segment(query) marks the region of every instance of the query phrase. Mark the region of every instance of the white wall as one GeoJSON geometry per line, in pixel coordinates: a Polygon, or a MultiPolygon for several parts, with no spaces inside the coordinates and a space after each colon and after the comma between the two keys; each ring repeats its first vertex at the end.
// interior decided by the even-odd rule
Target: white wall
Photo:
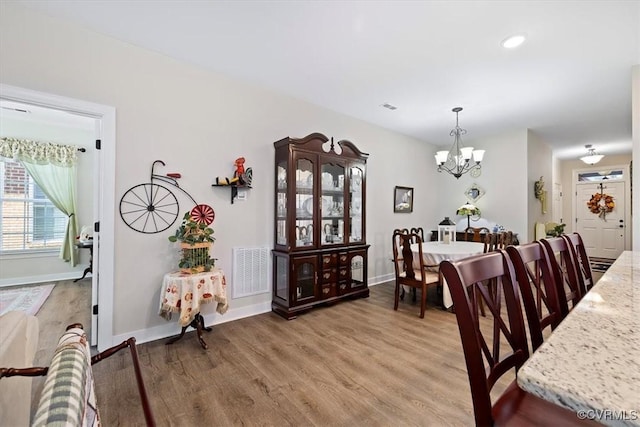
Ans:
{"type": "MultiPolygon", "coordinates": [[[[92,225],[92,209],[93,187],[92,182],[94,139],[93,120],[87,119],[89,128],[63,126],[55,123],[35,123],[27,117],[23,119],[13,118],[6,114],[0,114],[0,136],[68,144],[86,148],[86,153],[78,153],[77,176],[77,214],[78,231],[85,225],[92,225]]],[[[3,255],[0,259],[0,286],[4,286],[81,277],[83,270],[89,265],[89,252],[85,250],[79,250],[79,264],[74,267],[59,258],[58,251],[34,254],[26,256],[10,255],[3,255]]]]}
{"type": "MultiPolygon", "coordinates": [[[[528,178],[527,187],[528,222],[526,243],[534,240],[534,228],[536,222],[544,223],[552,221],[553,215],[552,216],[553,185],[554,179],[553,175],[552,150],[550,146],[534,133],[530,131],[528,132],[527,155],[527,174],[528,178]],[[546,192],[546,209],[543,213],[541,200],[537,199],[535,196],[534,184],[542,177],[545,183],[544,188],[546,192]]],[[[526,240],[521,240],[522,244],[526,240]]]]}
{"type": "MultiPolygon", "coordinates": [[[[361,150],[370,154],[367,175],[367,242],[371,244],[369,252],[369,281],[373,283],[392,278],[391,235],[392,228],[421,226],[427,230],[436,228],[444,216],[454,217],[463,229],[467,219],[455,215],[457,208],[467,201],[464,192],[474,181],[487,191],[477,203],[487,224],[499,224],[519,234],[521,240],[528,235],[528,202],[530,195],[527,158],[527,130],[517,130],[501,135],[475,140],[471,128],[465,145],[487,150],[481,176],[475,179],[466,175],[457,180],[449,174],[437,172],[433,156],[438,148],[426,143],[373,126],[346,116],[145,50],[18,7],[0,2],[0,54],[2,58],[1,83],[116,107],[117,121],[116,170],[114,176],[117,201],[133,185],[148,181],[151,164],[156,159],[164,160],[168,166],[159,172],[182,172],[180,183],[200,203],[210,204],[216,210],[214,256],[227,275],[229,287],[233,287],[231,251],[233,247],[273,247],[274,152],[272,143],[286,136],[301,137],[313,132],[350,140],[361,150]],[[247,159],[246,166],[254,169],[254,184],[245,202],[230,203],[229,189],[210,187],[216,176],[230,175],[233,170],[233,160],[241,155],[247,159]],[[396,185],[414,187],[414,212],[409,214],[394,214],[393,209],[393,190],[396,185]]],[[[115,225],[114,242],[115,249],[114,334],[139,337],[150,329],[165,331],[166,322],[157,315],[160,285],[164,273],[175,268],[178,258],[176,248],[166,240],[173,228],[164,233],[147,235],[130,230],[120,219],[118,207],[114,206],[115,225]]],[[[256,314],[256,307],[270,307],[271,294],[230,300],[230,310],[220,321],[234,317],[234,313],[256,314]]],[[[187,197],[178,194],[182,212],[192,208],[187,197]]],[[[214,305],[207,305],[203,313],[213,317],[214,305]]],[[[450,146],[449,135],[442,135],[447,150],[450,146]]]]}
{"type": "MultiPolygon", "coordinates": [[[[456,215],[456,210],[467,201],[465,190],[475,183],[485,190],[485,195],[474,204],[481,210],[482,218],[476,222],[471,222],[472,227],[487,226],[491,229],[498,224],[518,234],[520,241],[527,236],[527,175],[527,131],[523,130],[481,139],[464,139],[463,145],[486,150],[482,165],[481,175],[477,178],[470,177],[468,173],[457,179],[447,173],[436,174],[432,187],[434,194],[432,200],[436,207],[437,222],[433,224],[433,228],[437,229],[437,223],[448,216],[455,221],[458,230],[465,230],[468,218],[456,215]]],[[[451,145],[435,149],[429,159],[434,164],[433,156],[438,149],[449,149],[451,145]]],[[[468,129],[469,135],[472,136],[472,129],[468,129]]]]}
{"type": "MultiPolygon", "coordinates": [[[[116,170],[114,176],[117,200],[133,185],[148,181],[151,164],[156,159],[163,159],[168,166],[159,172],[182,172],[181,185],[200,203],[210,204],[216,211],[214,256],[229,278],[229,286],[233,286],[231,252],[233,247],[273,247],[273,142],[285,136],[301,137],[317,131],[338,139],[349,139],[370,156],[368,175],[367,241],[372,244],[369,254],[369,278],[374,282],[392,274],[390,255],[391,229],[397,224],[418,225],[435,221],[429,196],[433,171],[430,155],[433,149],[427,144],[306,103],[162,56],[5,3],[0,8],[0,53],[3,59],[2,83],[113,106],[117,116],[116,170]],[[249,191],[247,201],[230,204],[229,190],[210,187],[216,177],[233,173],[233,159],[243,155],[254,172],[254,188],[249,191]],[[393,188],[396,184],[415,186],[417,196],[413,214],[393,214],[393,188]],[[427,159],[429,167],[423,167],[422,159],[427,159]]],[[[160,286],[163,274],[177,266],[177,250],[166,238],[174,231],[149,235],[135,232],[122,223],[114,205],[116,224],[114,240],[115,249],[114,334],[124,334],[166,324],[157,314],[160,286]]],[[[254,305],[270,306],[270,293],[231,301],[231,310],[251,309],[254,305]]],[[[192,208],[187,197],[178,194],[182,212],[192,208]]],[[[204,315],[215,312],[212,304],[205,307],[204,315]]]]}

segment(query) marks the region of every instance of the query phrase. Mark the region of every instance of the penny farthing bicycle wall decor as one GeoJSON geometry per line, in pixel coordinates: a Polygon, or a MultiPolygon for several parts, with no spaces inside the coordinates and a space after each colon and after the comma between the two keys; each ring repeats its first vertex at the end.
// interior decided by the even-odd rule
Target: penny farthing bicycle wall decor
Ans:
{"type": "Polygon", "coordinates": [[[132,229],[141,233],[150,234],[158,233],[166,230],[174,224],[179,214],[179,205],[178,200],[170,187],[178,189],[192,200],[195,206],[190,211],[191,217],[194,221],[208,225],[212,223],[215,217],[215,212],[211,206],[204,204],[198,204],[195,200],[187,191],[180,187],[177,180],[181,177],[181,173],[169,173],[165,175],[155,174],[155,168],[157,164],[165,166],[163,160],[155,160],[152,165],[151,170],[150,182],[139,184],[126,191],[120,201],[119,209],[122,220],[132,229]]]}

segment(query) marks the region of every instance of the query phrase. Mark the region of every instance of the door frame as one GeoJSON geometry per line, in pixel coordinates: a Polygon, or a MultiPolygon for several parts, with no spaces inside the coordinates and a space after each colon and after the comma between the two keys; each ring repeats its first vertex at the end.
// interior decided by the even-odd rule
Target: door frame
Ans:
{"type": "Polygon", "coordinates": [[[97,119],[100,123],[101,150],[98,150],[94,182],[99,182],[99,186],[94,193],[94,222],[100,222],[100,231],[98,235],[98,248],[94,248],[94,267],[93,276],[99,280],[98,293],[99,308],[97,342],[98,352],[113,346],[113,296],[114,292],[115,218],[114,210],[115,202],[115,170],[116,148],[116,112],[114,107],[32,90],[0,83],[0,97],[11,101],[64,111],[97,119]]]}
{"type": "Polygon", "coordinates": [[[617,165],[595,166],[573,169],[572,172],[572,210],[571,229],[575,232],[577,221],[577,193],[578,177],[579,173],[588,172],[600,171],[604,169],[609,170],[623,170],[623,179],[615,182],[625,182],[625,211],[623,214],[625,227],[624,228],[624,233],[625,241],[624,250],[631,250],[631,239],[632,235],[631,218],[631,183],[630,168],[628,164],[626,165],[617,165]]]}

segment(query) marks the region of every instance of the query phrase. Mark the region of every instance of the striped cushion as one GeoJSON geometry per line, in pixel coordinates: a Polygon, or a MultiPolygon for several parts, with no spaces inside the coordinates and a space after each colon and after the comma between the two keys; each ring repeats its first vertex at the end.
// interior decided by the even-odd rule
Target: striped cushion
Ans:
{"type": "Polygon", "coordinates": [[[60,339],[49,368],[36,414],[32,426],[96,426],[100,424],[96,403],[91,366],[91,359],[86,334],[82,329],[74,328],[66,332],[60,339]]]}

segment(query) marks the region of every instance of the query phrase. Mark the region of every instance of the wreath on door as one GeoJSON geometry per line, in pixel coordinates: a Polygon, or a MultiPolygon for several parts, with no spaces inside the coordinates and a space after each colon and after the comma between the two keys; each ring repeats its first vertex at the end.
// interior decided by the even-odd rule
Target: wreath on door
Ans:
{"type": "Polygon", "coordinates": [[[596,214],[603,219],[605,218],[606,214],[612,212],[615,206],[614,200],[612,196],[602,193],[595,193],[592,197],[588,203],[587,201],[587,206],[592,213],[596,214]]]}

